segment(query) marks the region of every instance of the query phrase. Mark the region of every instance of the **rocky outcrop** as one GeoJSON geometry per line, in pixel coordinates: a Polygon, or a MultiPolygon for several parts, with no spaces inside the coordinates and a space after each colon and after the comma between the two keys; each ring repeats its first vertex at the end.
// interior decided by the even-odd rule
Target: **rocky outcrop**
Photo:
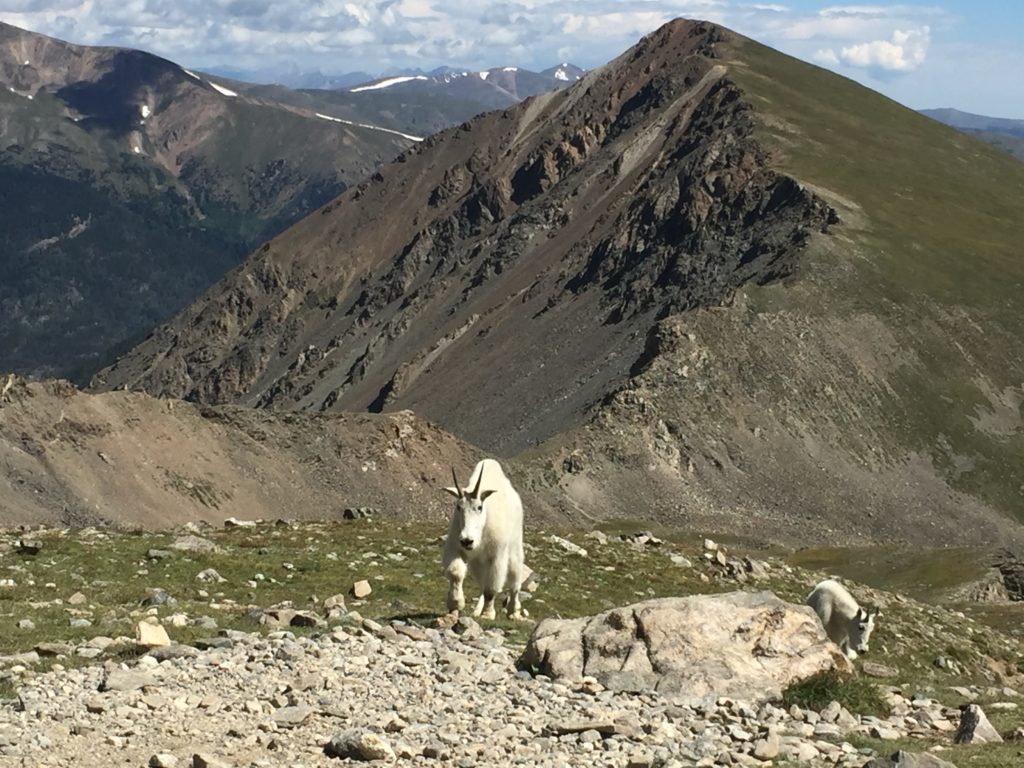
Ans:
{"type": "Polygon", "coordinates": [[[770,592],[721,594],[653,600],[579,619],[546,619],[537,626],[519,663],[557,679],[577,681],[590,676],[612,690],[633,691],[653,690],[699,697],[712,693],[755,701],[778,699],[788,684],[828,670],[850,671],[849,664],[826,637],[816,616],[806,607],[787,604],[770,592]]]}

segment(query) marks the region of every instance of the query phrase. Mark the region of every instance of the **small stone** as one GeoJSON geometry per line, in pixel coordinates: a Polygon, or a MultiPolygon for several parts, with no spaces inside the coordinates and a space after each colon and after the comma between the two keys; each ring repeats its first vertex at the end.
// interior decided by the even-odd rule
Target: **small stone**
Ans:
{"type": "Polygon", "coordinates": [[[560,736],[568,734],[582,733],[586,731],[593,731],[605,735],[610,735],[616,733],[616,724],[610,719],[604,719],[600,720],[569,720],[563,721],[553,724],[549,727],[550,732],[560,736]]]}
{"type": "Polygon", "coordinates": [[[215,553],[221,551],[220,547],[208,539],[193,535],[185,535],[177,538],[170,547],[174,550],[205,554],[215,553]]]}
{"type": "Polygon", "coordinates": [[[335,736],[324,746],[324,753],[329,757],[369,761],[374,760],[394,761],[397,757],[388,742],[378,735],[371,732],[357,729],[352,729],[335,736]]]}
{"type": "Polygon", "coordinates": [[[562,537],[553,534],[548,537],[548,541],[556,545],[566,552],[585,558],[589,556],[586,549],[562,537]]]}
{"type": "Polygon", "coordinates": [[[100,686],[100,691],[131,691],[156,685],[156,680],[147,673],[116,668],[108,671],[100,686]]]}
{"type": "Polygon", "coordinates": [[[834,723],[838,718],[842,708],[840,704],[836,701],[831,701],[820,713],[822,719],[827,723],[834,723]]]}
{"type": "Polygon", "coordinates": [[[146,552],[146,558],[152,560],[160,560],[170,558],[173,554],[168,550],[152,548],[146,552]]]}
{"type": "Polygon", "coordinates": [[[357,599],[363,599],[369,596],[372,592],[372,588],[368,580],[359,580],[353,584],[350,590],[350,594],[357,599]]]}
{"type": "Polygon", "coordinates": [[[872,738],[889,741],[899,739],[901,736],[900,732],[896,729],[880,725],[873,725],[869,732],[872,738]]]}
{"type": "Polygon", "coordinates": [[[151,768],[177,768],[178,760],[175,756],[165,753],[157,753],[150,757],[148,764],[151,768]]]}
{"type": "Polygon", "coordinates": [[[781,743],[778,735],[774,733],[770,733],[769,735],[756,741],[754,747],[753,756],[761,760],[772,760],[779,755],[781,743]]]}
{"type": "Polygon", "coordinates": [[[344,610],[346,608],[345,595],[340,593],[327,598],[323,603],[323,608],[328,611],[340,608],[344,610]]]}
{"type": "Polygon", "coordinates": [[[178,601],[161,588],[155,588],[150,590],[150,594],[139,603],[144,607],[165,606],[172,608],[176,606],[178,601]]]}
{"type": "Polygon", "coordinates": [[[100,714],[107,710],[107,703],[102,697],[96,697],[91,699],[86,700],[85,705],[87,712],[94,714],[100,714]]]}
{"type": "Polygon", "coordinates": [[[17,625],[19,629],[29,631],[34,630],[36,627],[35,623],[30,619],[25,618],[18,621],[17,625]]]}
{"type": "Polygon", "coordinates": [[[471,640],[479,637],[484,633],[479,624],[473,618],[466,616],[460,616],[452,628],[455,633],[462,636],[463,640],[471,640]]]}
{"type": "Polygon", "coordinates": [[[146,648],[152,648],[163,647],[171,645],[170,639],[165,629],[159,623],[151,623],[147,621],[139,621],[136,626],[135,631],[136,641],[139,646],[146,648]]]}
{"type": "Polygon", "coordinates": [[[63,643],[49,643],[45,642],[39,644],[35,647],[35,651],[42,657],[46,656],[50,657],[65,656],[71,654],[73,650],[70,645],[63,643]]]}
{"type": "Polygon", "coordinates": [[[69,620],[69,627],[77,629],[83,629],[88,628],[92,626],[92,622],[90,620],[83,618],[73,618],[69,620]]]}
{"type": "Polygon", "coordinates": [[[229,528],[253,528],[257,526],[257,521],[253,520],[244,520],[234,517],[230,517],[224,520],[224,527],[229,528]]]}
{"type": "Polygon", "coordinates": [[[422,753],[425,758],[449,761],[451,754],[449,748],[443,743],[439,741],[434,741],[424,747],[422,753]]]}
{"type": "Polygon", "coordinates": [[[192,758],[192,768],[229,768],[228,764],[206,753],[195,753],[192,758]]]}
{"type": "Polygon", "coordinates": [[[67,598],[67,603],[70,605],[77,606],[85,604],[87,600],[86,596],[80,592],[76,592],[67,598]]]}
{"type": "Polygon", "coordinates": [[[869,677],[880,678],[890,678],[898,675],[898,671],[896,668],[875,662],[865,661],[861,666],[861,670],[863,674],[869,677]]]}
{"type": "Polygon", "coordinates": [[[197,580],[205,582],[223,583],[226,581],[214,568],[208,568],[198,573],[196,577],[197,580]]]}
{"type": "Polygon", "coordinates": [[[304,705],[288,706],[280,708],[273,714],[272,718],[279,727],[289,728],[298,726],[302,724],[313,714],[313,710],[309,707],[304,705]]]}

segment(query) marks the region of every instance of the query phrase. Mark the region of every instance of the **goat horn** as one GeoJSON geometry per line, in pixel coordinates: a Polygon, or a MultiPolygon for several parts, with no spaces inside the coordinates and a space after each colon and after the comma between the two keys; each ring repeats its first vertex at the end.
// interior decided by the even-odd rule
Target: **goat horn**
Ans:
{"type": "Polygon", "coordinates": [[[454,467],[452,467],[452,475],[455,488],[458,493],[460,499],[463,497],[463,493],[462,488],[457,478],[456,472],[454,467]]]}
{"type": "Polygon", "coordinates": [[[477,498],[478,497],[482,481],[483,472],[483,468],[481,466],[481,471],[479,475],[477,480],[476,485],[472,492],[472,497],[477,498]]]}

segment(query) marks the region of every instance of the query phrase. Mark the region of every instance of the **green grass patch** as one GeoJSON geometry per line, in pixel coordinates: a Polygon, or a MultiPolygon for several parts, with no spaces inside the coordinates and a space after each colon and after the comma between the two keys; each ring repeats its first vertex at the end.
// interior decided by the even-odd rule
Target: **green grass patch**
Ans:
{"type": "Polygon", "coordinates": [[[827,671],[790,685],[783,693],[783,702],[787,707],[795,705],[804,709],[819,711],[829,705],[832,701],[836,701],[852,713],[885,716],[889,715],[889,708],[878,685],[870,679],[857,676],[848,676],[835,671],[827,671]]]}

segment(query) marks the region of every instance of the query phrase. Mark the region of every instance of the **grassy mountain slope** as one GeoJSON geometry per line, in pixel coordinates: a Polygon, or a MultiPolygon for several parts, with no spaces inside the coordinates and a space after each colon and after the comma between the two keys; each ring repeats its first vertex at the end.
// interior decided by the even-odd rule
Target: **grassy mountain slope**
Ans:
{"type": "MultiPolygon", "coordinates": [[[[669,319],[653,332],[635,379],[606,401],[587,429],[568,440],[557,440],[542,453],[543,461],[570,451],[591,457],[591,474],[621,505],[640,495],[665,519],[725,519],[741,529],[815,531],[838,540],[894,538],[936,543],[969,540],[985,543],[1020,537],[1024,456],[1024,358],[1018,341],[1024,265],[1018,246],[1024,214],[1024,170],[979,141],[921,116],[852,82],[736,36],[717,50],[757,114],[760,140],[772,153],[772,164],[824,197],[838,212],[841,224],[803,253],[800,279],[782,287],[744,287],[729,311],[704,311],[669,319]],[[628,469],[657,468],[649,484],[631,481],[628,469]]],[[[596,491],[578,478],[562,478],[562,486],[578,486],[581,502],[596,491]]]]}
{"type": "Polygon", "coordinates": [[[563,93],[542,97],[436,137],[272,243],[97,380],[101,386],[139,386],[158,394],[286,409],[412,408],[491,451],[521,456],[532,468],[531,490],[557,486],[565,495],[564,513],[581,519],[628,515],[785,538],[988,542],[1020,536],[1024,361],[1019,352],[1022,264],[1017,246],[1024,214],[1024,171],[994,149],[848,81],[711,25],[679,20],[563,93]]]}

